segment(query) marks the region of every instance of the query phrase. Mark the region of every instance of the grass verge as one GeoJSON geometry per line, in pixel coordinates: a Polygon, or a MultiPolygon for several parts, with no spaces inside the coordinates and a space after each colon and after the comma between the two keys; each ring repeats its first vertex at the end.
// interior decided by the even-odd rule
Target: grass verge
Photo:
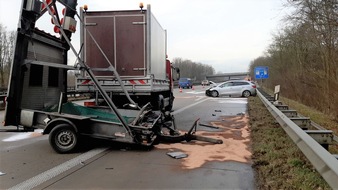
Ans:
{"type": "Polygon", "coordinates": [[[253,167],[255,171],[256,185],[257,189],[331,189],[325,181],[306,158],[271,115],[258,97],[249,97],[249,112],[251,132],[253,157],[252,155],[253,167]]]}

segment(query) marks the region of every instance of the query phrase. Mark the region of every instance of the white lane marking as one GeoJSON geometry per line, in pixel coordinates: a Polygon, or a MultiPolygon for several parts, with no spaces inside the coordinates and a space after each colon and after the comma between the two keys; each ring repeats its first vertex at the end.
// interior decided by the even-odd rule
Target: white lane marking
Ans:
{"type": "Polygon", "coordinates": [[[78,156],[66,162],[55,167],[40,174],[25,181],[10,188],[10,190],[32,189],[37,186],[43,183],[72,168],[93,157],[107,150],[109,148],[98,148],[89,151],[78,156]]]}
{"type": "Polygon", "coordinates": [[[194,103],[188,106],[182,108],[173,112],[172,111],[172,115],[178,114],[179,113],[187,109],[199,104],[207,100],[209,100],[209,98],[205,98],[207,99],[204,99],[200,101],[194,103]]]}
{"type": "Polygon", "coordinates": [[[204,94],[206,92],[204,91],[189,91],[191,92],[186,92],[184,93],[191,94],[204,94]]]}
{"type": "Polygon", "coordinates": [[[204,98],[207,98],[204,96],[195,96],[198,97],[195,101],[199,101],[204,98]]]}
{"type": "Polygon", "coordinates": [[[248,102],[246,98],[214,98],[216,99],[212,99],[212,101],[216,101],[221,104],[226,103],[230,103],[243,104],[247,104],[248,102]]]}

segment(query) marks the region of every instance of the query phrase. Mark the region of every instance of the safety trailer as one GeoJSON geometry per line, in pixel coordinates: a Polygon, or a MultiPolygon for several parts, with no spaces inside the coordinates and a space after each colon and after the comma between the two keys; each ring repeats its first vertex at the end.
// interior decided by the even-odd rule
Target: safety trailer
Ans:
{"type": "MultiPolygon", "coordinates": [[[[77,0],[57,1],[65,7],[62,18],[57,12],[55,1],[49,0],[23,0],[16,37],[15,48],[8,90],[4,126],[13,125],[26,130],[43,129],[43,134],[49,134],[49,140],[50,144],[56,152],[63,153],[71,152],[81,145],[81,141],[84,136],[120,142],[149,146],[161,142],[176,142],[194,140],[200,140],[215,143],[222,143],[222,141],[193,135],[193,132],[197,124],[197,120],[188,133],[182,134],[177,130],[173,116],[168,111],[160,110],[155,112],[149,102],[141,107],[130,103],[132,109],[121,109],[117,108],[109,95],[103,87],[102,81],[98,79],[85,61],[79,55],[69,41],[75,31],[76,25],[75,17],[77,0]],[[104,100],[107,106],[98,106],[86,107],[67,101],[67,70],[84,71],[95,86],[96,90],[104,100]],[[60,34],[59,38],[36,28],[35,24],[46,11],[50,14],[55,25],[54,31],[60,34]],[[70,48],[80,61],[76,66],[67,66],[68,52],[70,48]]],[[[121,85],[122,90],[127,93],[125,87],[121,85]]],[[[116,70],[112,65],[109,69],[116,70]]],[[[152,57],[148,53],[145,57],[152,57]]]]}

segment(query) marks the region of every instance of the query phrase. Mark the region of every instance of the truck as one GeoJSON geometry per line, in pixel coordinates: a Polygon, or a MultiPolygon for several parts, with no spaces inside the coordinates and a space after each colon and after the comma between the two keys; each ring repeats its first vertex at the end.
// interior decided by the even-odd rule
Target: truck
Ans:
{"type": "MultiPolygon", "coordinates": [[[[194,123],[189,131],[185,133],[178,131],[174,118],[169,111],[162,109],[154,109],[150,101],[141,107],[135,106],[131,100],[131,106],[120,108],[115,105],[107,90],[99,79],[95,76],[94,72],[81,57],[72,44],[70,39],[75,32],[77,22],[75,18],[78,14],[76,10],[77,0],[58,0],[58,5],[52,0],[22,0],[19,22],[16,34],[13,60],[10,73],[4,121],[4,126],[17,126],[18,130],[31,131],[35,129],[43,129],[43,135],[49,135],[49,143],[54,150],[59,153],[67,153],[72,152],[82,145],[83,140],[87,137],[97,139],[103,139],[111,141],[148,146],[163,142],[176,142],[198,140],[214,143],[223,143],[219,140],[195,135],[198,119],[194,123]],[[67,73],[70,69],[78,73],[84,72],[104,101],[107,106],[97,105],[89,107],[77,104],[68,100],[67,73]],[[34,27],[41,17],[48,12],[54,25],[54,31],[60,35],[58,37],[34,27]],[[68,65],[68,53],[70,49],[77,58],[78,62],[75,66],[68,65]],[[57,10],[59,4],[65,8],[60,15],[57,10]]],[[[120,86],[123,92],[129,94],[121,82],[120,86]]],[[[85,27],[83,21],[79,15],[79,22],[85,27]]],[[[112,65],[109,70],[116,70],[112,65]]],[[[79,12],[86,12],[83,8],[79,12]]],[[[151,83],[154,87],[156,84],[151,83]]]]}
{"type": "MultiPolygon", "coordinates": [[[[122,107],[131,101],[135,102],[140,106],[147,104],[150,100],[153,109],[163,109],[169,111],[172,109],[174,100],[173,91],[173,80],[179,79],[179,69],[174,68],[167,58],[167,34],[155,17],[152,13],[150,5],[143,9],[143,4],[140,4],[140,10],[92,11],[88,10],[81,12],[81,18],[84,23],[80,29],[82,51],[81,57],[93,71],[103,88],[109,95],[117,107],[122,107]],[[126,90],[124,91],[121,85],[121,81],[126,90]],[[116,68],[116,72],[112,72],[112,68],[116,68]]],[[[85,71],[76,75],[76,91],[80,93],[95,93],[95,105],[100,105],[101,103],[98,91],[95,85],[85,71]]]]}

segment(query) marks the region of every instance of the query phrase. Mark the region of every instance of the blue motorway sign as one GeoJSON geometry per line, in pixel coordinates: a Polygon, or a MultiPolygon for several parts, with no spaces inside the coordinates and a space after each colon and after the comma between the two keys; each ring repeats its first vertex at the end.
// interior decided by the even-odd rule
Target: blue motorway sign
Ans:
{"type": "Polygon", "coordinates": [[[255,74],[255,78],[258,79],[265,79],[269,78],[268,69],[268,67],[266,66],[257,66],[259,67],[255,67],[255,72],[254,70],[255,74]]]}

